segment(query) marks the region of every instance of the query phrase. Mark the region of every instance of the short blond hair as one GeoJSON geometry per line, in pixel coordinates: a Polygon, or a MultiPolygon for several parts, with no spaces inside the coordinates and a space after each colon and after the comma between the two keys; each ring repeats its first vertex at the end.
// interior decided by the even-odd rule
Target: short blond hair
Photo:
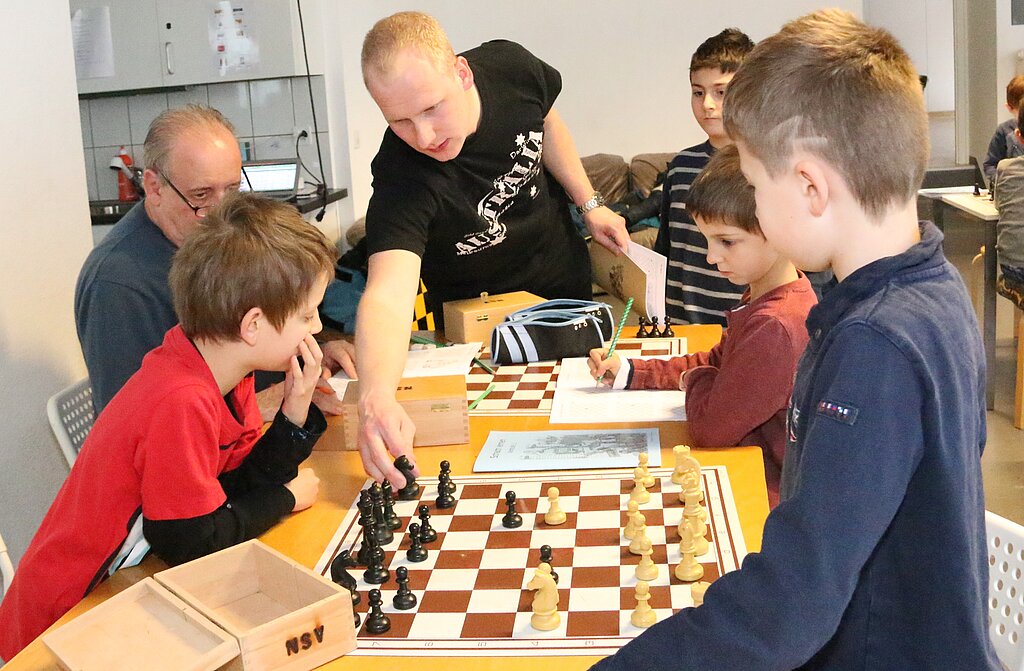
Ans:
{"type": "Polygon", "coordinates": [[[756,46],[730,83],[723,107],[725,130],[763,164],[770,175],[778,176],[795,150],[804,150],[824,160],[841,174],[866,215],[879,220],[891,206],[904,204],[915,198],[925,172],[929,154],[928,123],[920,81],[911,60],[892,35],[881,29],[867,26],[848,12],[833,9],[814,12],[791,22],[756,46]]]}
{"type": "Polygon", "coordinates": [[[394,57],[405,49],[415,49],[432,63],[439,72],[444,72],[454,63],[455,53],[444,30],[434,17],[420,12],[407,11],[394,14],[375,23],[364,39],[361,55],[361,61],[364,83],[368,83],[370,75],[377,77],[391,74],[394,57]]]}
{"type": "Polygon", "coordinates": [[[319,230],[304,220],[292,205],[247,193],[230,193],[202,220],[194,233],[189,236],[173,258],[169,279],[175,310],[183,330],[188,337],[219,341],[238,341],[240,321],[251,308],[259,306],[275,329],[280,330],[289,317],[304,307],[310,292],[319,280],[332,277],[336,251],[319,230]]]}
{"type": "Polygon", "coordinates": [[[195,104],[188,104],[183,106],[169,109],[159,114],[150,124],[144,143],[144,167],[164,175],[172,148],[182,134],[189,132],[204,132],[213,133],[225,131],[234,136],[234,128],[230,121],[219,111],[211,107],[195,104]]]}
{"type": "Polygon", "coordinates": [[[1016,109],[1020,109],[1021,99],[1024,95],[1024,75],[1015,75],[1006,86],[1006,102],[1009,107],[1016,109]]]}

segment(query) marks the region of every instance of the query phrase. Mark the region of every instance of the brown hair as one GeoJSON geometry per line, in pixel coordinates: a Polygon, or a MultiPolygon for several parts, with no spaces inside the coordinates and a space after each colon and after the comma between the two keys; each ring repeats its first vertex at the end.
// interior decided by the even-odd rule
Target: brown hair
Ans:
{"type": "Polygon", "coordinates": [[[826,161],[842,175],[855,198],[869,217],[880,218],[891,205],[910,202],[921,184],[929,155],[928,122],[919,77],[905,51],[887,31],[867,26],[847,12],[832,9],[814,12],[785,25],[781,31],[758,44],[729,84],[723,112],[726,132],[758,158],[770,175],[778,176],[795,150],[804,150],[826,161]]]}
{"type": "Polygon", "coordinates": [[[746,57],[754,47],[753,41],[744,33],[736,28],[727,28],[716,35],[705,40],[697,49],[691,58],[690,69],[691,74],[701,69],[710,68],[718,68],[723,74],[736,72],[746,57]]]}
{"type": "Polygon", "coordinates": [[[144,167],[164,175],[171,149],[179,136],[186,132],[204,131],[215,132],[222,129],[234,136],[234,127],[222,113],[211,107],[195,104],[188,104],[181,107],[173,108],[160,113],[150,124],[144,143],[144,167]]]}
{"type": "Polygon", "coordinates": [[[745,231],[763,236],[756,214],[756,206],[753,188],[746,179],[741,171],[738,151],[734,145],[729,145],[717,151],[712,157],[702,172],[696,177],[687,194],[686,203],[687,212],[693,217],[699,217],[706,221],[715,221],[738,227],[745,231]]]}
{"type": "Polygon", "coordinates": [[[1017,75],[1011,79],[1006,88],[1006,104],[1012,108],[1020,109],[1021,100],[1024,95],[1024,75],[1017,75]]]}
{"type": "Polygon", "coordinates": [[[238,340],[241,319],[253,307],[261,308],[271,325],[280,330],[288,318],[302,308],[316,282],[331,275],[336,255],[334,249],[320,231],[304,220],[293,206],[248,193],[229,193],[200,223],[174,256],[169,277],[175,310],[187,337],[224,341],[238,340]]]}
{"type": "Polygon", "coordinates": [[[379,76],[390,74],[393,60],[398,53],[407,48],[413,48],[433,63],[439,72],[443,72],[453,64],[455,57],[454,51],[443,29],[435,18],[424,13],[408,11],[394,14],[378,21],[365,36],[361,54],[361,61],[364,83],[368,80],[370,75],[379,76]]]}

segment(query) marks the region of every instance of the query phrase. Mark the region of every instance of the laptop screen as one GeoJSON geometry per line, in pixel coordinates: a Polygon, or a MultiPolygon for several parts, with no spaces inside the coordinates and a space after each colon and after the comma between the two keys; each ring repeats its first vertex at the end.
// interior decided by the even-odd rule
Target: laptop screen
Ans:
{"type": "Polygon", "coordinates": [[[244,165],[240,186],[240,191],[251,191],[261,193],[292,194],[296,190],[299,173],[298,164],[295,159],[282,159],[278,160],[253,162],[244,165]]]}

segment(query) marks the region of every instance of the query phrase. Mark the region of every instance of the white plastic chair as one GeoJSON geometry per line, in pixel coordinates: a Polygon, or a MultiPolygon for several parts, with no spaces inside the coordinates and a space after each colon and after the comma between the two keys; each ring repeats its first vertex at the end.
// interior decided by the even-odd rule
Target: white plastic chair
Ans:
{"type": "Polygon", "coordinates": [[[53,431],[60,445],[69,466],[73,466],[79,452],[95,420],[95,414],[92,399],[92,391],[89,379],[85,378],[51,397],[47,404],[47,414],[53,431]]]}
{"type": "Polygon", "coordinates": [[[1024,527],[986,510],[986,526],[989,555],[989,596],[990,636],[1000,661],[1011,671],[1024,671],[1024,527]]]}
{"type": "Polygon", "coordinates": [[[2,536],[0,536],[0,588],[0,600],[9,588],[14,574],[14,568],[9,556],[8,551],[3,540],[2,536]]]}

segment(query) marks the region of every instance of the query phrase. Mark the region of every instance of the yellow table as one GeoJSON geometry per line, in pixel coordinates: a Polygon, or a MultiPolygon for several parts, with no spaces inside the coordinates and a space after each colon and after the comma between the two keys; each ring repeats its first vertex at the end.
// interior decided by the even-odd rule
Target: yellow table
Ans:
{"type": "MultiPolygon", "coordinates": [[[[310,509],[291,516],[265,534],[260,540],[307,566],[313,567],[366,480],[357,452],[317,449],[305,464],[315,469],[321,481],[319,499],[310,509]]],[[[761,450],[755,446],[712,449],[694,449],[693,454],[704,466],[726,466],[731,482],[748,552],[759,551],[762,531],[768,508],[761,450]]],[[[423,476],[437,475],[439,460],[449,460],[453,474],[469,474],[484,442],[491,430],[531,430],[592,428],[585,425],[560,424],[551,426],[546,416],[510,416],[488,417],[473,416],[471,420],[470,444],[417,448],[417,457],[423,476]]],[[[139,566],[119,571],[62,618],[55,626],[75,617],[136,582],[167,567],[158,559],[150,556],[139,566]]],[[[517,671],[523,667],[522,659],[515,657],[415,658],[416,669],[446,671],[452,668],[472,668],[476,671],[496,670],[517,671]]],[[[660,431],[663,465],[673,464],[672,446],[690,441],[686,423],[669,423],[633,423],[605,425],[601,428],[638,428],[656,426],[660,431]]],[[[56,661],[40,640],[36,640],[4,667],[4,671],[20,671],[58,668],[56,661]]],[[[336,670],[383,670],[410,663],[414,658],[346,657],[328,664],[321,668],[336,670]]],[[[557,668],[561,671],[589,668],[599,657],[538,657],[531,660],[530,668],[557,668]]],[[[690,351],[710,348],[719,337],[719,327],[675,327],[687,338],[690,351]]],[[[318,444],[318,448],[333,448],[342,444],[343,432],[339,418],[332,418],[327,432],[318,444]]]]}

